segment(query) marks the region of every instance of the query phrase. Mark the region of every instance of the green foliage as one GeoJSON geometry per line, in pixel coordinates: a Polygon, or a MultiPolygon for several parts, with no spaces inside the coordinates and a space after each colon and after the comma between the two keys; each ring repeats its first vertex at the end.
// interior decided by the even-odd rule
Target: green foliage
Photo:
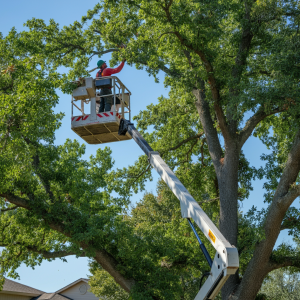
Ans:
{"type": "MultiPolygon", "coordinates": [[[[23,260],[28,266],[40,264],[43,258],[43,252],[55,252],[64,251],[82,255],[80,245],[89,243],[94,245],[85,249],[87,256],[92,255],[95,249],[100,247],[108,239],[114,239],[109,230],[118,219],[124,203],[121,199],[111,197],[107,191],[106,174],[112,166],[111,153],[110,149],[98,150],[96,156],[92,156],[89,161],[85,161],[80,158],[85,152],[85,148],[76,142],[67,141],[65,145],[56,147],[39,145],[38,150],[39,163],[34,170],[30,164],[26,165],[30,171],[26,179],[16,178],[10,182],[15,194],[27,198],[30,202],[30,210],[19,209],[8,211],[0,216],[2,233],[1,244],[5,246],[1,256],[2,266],[2,273],[11,270],[10,276],[18,276],[14,272],[23,260]],[[52,229],[56,224],[63,224],[65,234],[52,229]]],[[[4,210],[14,207],[1,198],[1,206],[4,210]]]]}
{"type": "Polygon", "coordinates": [[[89,283],[92,292],[95,296],[101,298],[99,299],[104,298],[108,300],[127,300],[131,299],[128,293],[123,290],[114,280],[113,277],[108,274],[101,266],[101,265],[94,263],[96,262],[91,262],[90,266],[90,270],[93,276],[90,278],[89,283]]]}
{"type": "Polygon", "coordinates": [[[94,245],[84,248],[85,255],[92,256],[96,248],[101,246],[108,237],[107,231],[118,221],[123,208],[128,204],[128,198],[112,197],[108,191],[109,180],[105,177],[113,165],[109,148],[100,149],[87,161],[81,158],[85,151],[85,147],[76,141],[67,140],[64,145],[54,147],[55,131],[60,125],[63,114],[56,114],[52,111],[58,101],[56,87],[65,87],[66,78],[57,73],[53,65],[47,63],[47,58],[39,53],[39,35],[37,31],[17,34],[13,28],[8,36],[0,39],[0,49],[2,53],[0,64],[0,148],[0,167],[1,195],[12,194],[23,199],[27,204],[27,209],[10,204],[5,197],[0,197],[0,208],[1,246],[6,246],[1,255],[1,276],[6,274],[14,278],[18,276],[16,270],[22,262],[31,267],[41,263],[44,258],[51,260],[58,256],[64,259],[64,253],[82,255],[84,243],[94,245]],[[31,48],[23,48],[30,42],[31,48]]]}
{"type": "Polygon", "coordinates": [[[59,84],[60,80],[60,75],[50,68],[44,67],[44,62],[36,55],[29,56],[19,50],[18,46],[21,41],[21,35],[12,30],[8,36],[0,39],[0,50],[2,54],[0,64],[0,130],[1,134],[0,141],[1,152],[0,161],[0,165],[2,192],[13,187],[11,178],[15,180],[28,177],[31,170],[25,166],[29,161],[34,152],[32,144],[26,143],[29,139],[32,143],[40,142],[53,143],[55,137],[54,132],[59,127],[63,114],[53,114],[53,107],[57,104],[58,100],[55,89],[59,84]]]}
{"type": "MultiPolygon", "coordinates": [[[[266,202],[271,203],[299,124],[300,106],[299,2],[293,0],[219,1],[102,0],[78,22],[62,28],[52,19],[47,25],[42,19],[32,19],[27,22],[28,31],[17,33],[14,28],[6,37],[0,36],[0,184],[0,219],[1,245],[5,247],[0,258],[1,274],[17,278],[17,269],[21,263],[34,267],[45,259],[49,260],[71,254],[84,255],[92,259],[91,268],[93,275],[91,282],[92,290],[97,296],[109,299],[194,299],[199,287],[200,278],[207,266],[186,220],[181,218],[179,203],[163,183],[159,182],[157,196],[147,193],[135,207],[129,208],[132,193],[145,189],[145,179],[153,179],[146,156],[139,157],[134,167],[114,170],[110,149],[100,149],[88,161],[81,159],[86,147],[68,139],[64,145],[54,147],[55,131],[59,126],[63,115],[52,112],[58,100],[56,88],[70,94],[74,87],[73,79],[90,75],[88,71],[90,58],[112,51],[111,66],[126,57],[128,64],[147,71],[157,82],[159,70],[166,72],[165,85],[170,87],[169,98],[161,97],[157,105],[151,104],[135,117],[139,130],[155,150],[157,150],[213,221],[218,224],[220,194],[217,177],[204,131],[199,118],[200,111],[195,104],[195,90],[205,93],[214,126],[222,140],[222,132],[214,108],[216,104],[214,87],[218,87],[219,103],[227,118],[236,124],[235,133],[238,140],[247,119],[253,114],[270,116],[259,123],[254,134],[273,152],[269,155],[262,155],[267,167],[258,169],[251,167],[247,158],[240,151],[238,163],[238,200],[245,201],[252,189],[251,180],[265,178],[266,202]],[[136,283],[130,295],[125,294],[107,273],[93,260],[96,252],[104,249],[115,261],[117,270],[126,278],[133,278],[136,283]],[[17,207],[6,200],[12,196],[24,204],[17,207]],[[246,33],[251,36],[251,44],[242,51],[246,33]],[[62,66],[68,68],[68,74],[58,74],[57,69],[62,66]]],[[[254,208],[246,214],[239,214],[238,248],[241,262],[240,275],[241,281],[257,245],[266,238],[263,230],[268,210],[258,211],[254,208]]],[[[291,286],[282,272],[268,278],[259,297],[273,297],[268,287],[281,280],[281,293],[291,290],[297,294],[298,289],[291,286]]],[[[299,210],[290,207],[281,225],[296,239],[299,232],[299,210]]],[[[298,249],[281,244],[272,254],[273,263],[282,263],[287,254],[297,263],[298,249]]],[[[227,149],[223,147],[222,152],[225,158],[227,149]]],[[[298,177],[291,189],[299,183],[298,177]]],[[[208,250],[213,254],[211,245],[208,250]]]]}
{"type": "MultiPolygon", "coordinates": [[[[186,220],[181,218],[180,207],[177,199],[172,194],[163,182],[160,182],[158,189],[158,198],[151,194],[145,194],[144,198],[134,207],[130,214],[124,216],[122,221],[117,229],[119,233],[118,240],[115,241],[114,248],[110,248],[110,253],[114,253],[114,257],[120,256],[123,263],[126,267],[123,271],[133,277],[140,278],[132,293],[132,299],[150,299],[154,296],[163,299],[194,299],[196,293],[199,286],[200,276],[209,268],[203,255],[201,254],[198,243],[186,220]],[[147,291],[143,288],[146,283],[147,291]]],[[[118,286],[112,282],[112,277],[105,272],[99,265],[92,263],[92,278],[91,285],[93,293],[99,297],[107,296],[112,298],[115,295],[121,299],[128,299],[128,294],[124,294],[118,286]]],[[[213,248],[209,246],[209,250],[213,253],[213,248]]],[[[204,238],[203,234],[199,232],[199,235],[204,238]]]]}
{"type": "Polygon", "coordinates": [[[261,293],[266,298],[260,298],[263,299],[270,300],[274,299],[279,300],[284,300],[286,299],[295,300],[299,299],[300,295],[300,283],[299,272],[295,272],[289,268],[284,269],[279,269],[271,272],[265,280],[263,285],[261,289],[261,293]]]}
{"type": "Polygon", "coordinates": [[[240,258],[240,274],[243,275],[246,270],[247,266],[253,255],[253,253],[258,243],[264,239],[265,237],[263,228],[263,224],[265,219],[266,212],[265,210],[259,211],[253,206],[247,213],[243,215],[239,214],[238,241],[238,246],[240,258]]]}

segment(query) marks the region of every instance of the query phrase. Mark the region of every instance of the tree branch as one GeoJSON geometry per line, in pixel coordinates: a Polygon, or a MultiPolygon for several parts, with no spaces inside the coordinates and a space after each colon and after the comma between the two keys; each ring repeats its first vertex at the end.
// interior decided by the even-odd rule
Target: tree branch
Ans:
{"type": "MultiPolygon", "coordinates": [[[[52,251],[54,252],[49,251],[39,250],[38,247],[34,246],[25,246],[29,251],[34,252],[40,254],[46,259],[51,259],[64,257],[73,255],[77,255],[78,254],[74,252],[64,251],[52,251]]],[[[86,255],[84,252],[78,257],[86,257],[86,255]]]]}
{"type": "Polygon", "coordinates": [[[299,194],[299,186],[294,186],[298,175],[300,170],[300,128],[295,137],[295,139],[290,151],[286,164],[275,194],[273,199],[276,199],[276,204],[283,207],[287,210],[294,200],[299,194]]]}
{"type": "Polygon", "coordinates": [[[148,164],[147,168],[140,173],[140,174],[136,176],[126,177],[129,178],[135,179],[135,180],[132,184],[136,183],[138,179],[142,176],[151,168],[151,164],[148,164]]]}
{"type": "MultiPolygon", "coordinates": [[[[12,244],[15,245],[21,246],[27,249],[28,251],[33,252],[40,254],[46,259],[51,259],[64,257],[72,255],[77,255],[77,253],[68,251],[50,251],[40,250],[37,246],[27,245],[23,244],[19,242],[16,242],[12,244]]],[[[6,244],[2,242],[0,242],[0,247],[6,247],[11,246],[10,244],[6,244]]],[[[82,254],[77,257],[86,257],[86,255],[87,254],[83,253],[82,254]]]]}
{"type": "MultiPolygon", "coordinates": [[[[238,87],[241,79],[242,73],[246,64],[252,39],[253,39],[253,34],[252,29],[250,25],[251,17],[251,11],[252,5],[255,1],[249,2],[251,1],[245,1],[245,9],[243,30],[240,42],[239,49],[235,61],[235,65],[233,66],[231,74],[233,79],[234,79],[232,85],[229,90],[231,95],[233,98],[238,97],[240,91],[238,87]]],[[[227,120],[229,125],[229,129],[232,136],[236,136],[236,132],[238,127],[238,122],[234,115],[236,114],[237,106],[231,109],[227,109],[227,120]]]]}
{"type": "Polygon", "coordinates": [[[22,207],[26,209],[30,210],[28,202],[29,201],[25,199],[18,196],[16,196],[10,193],[2,193],[1,192],[0,197],[6,198],[10,203],[14,204],[19,207],[22,207]]]}
{"type": "Polygon", "coordinates": [[[205,90],[204,81],[200,79],[200,83],[201,89],[194,89],[193,92],[197,100],[195,103],[200,119],[202,125],[205,133],[206,139],[211,157],[214,164],[216,168],[221,165],[220,160],[223,154],[219,139],[218,134],[211,117],[209,105],[205,98],[205,90]]]}
{"type": "Polygon", "coordinates": [[[13,207],[8,208],[4,209],[1,209],[0,212],[4,212],[14,210],[18,208],[20,206],[15,206],[13,207]]]}
{"type": "Polygon", "coordinates": [[[67,48],[71,48],[73,50],[77,49],[79,50],[86,51],[85,48],[81,47],[83,46],[73,44],[65,43],[60,43],[63,47],[67,48]]]}
{"type": "MultiPolygon", "coordinates": [[[[171,33],[175,34],[182,45],[187,48],[191,50],[199,56],[205,67],[208,77],[208,82],[212,93],[212,97],[214,101],[214,107],[217,117],[220,128],[224,137],[225,141],[229,139],[230,137],[224,113],[221,105],[220,104],[220,94],[218,89],[216,80],[214,76],[214,71],[212,65],[206,57],[203,51],[194,48],[194,47],[185,41],[187,40],[183,38],[177,30],[171,33]]],[[[172,23],[171,16],[169,10],[165,10],[166,12],[167,18],[170,23],[172,23]]],[[[192,67],[191,62],[186,50],[183,51],[189,62],[192,67]]]]}
{"type": "Polygon", "coordinates": [[[99,52],[100,51],[93,51],[92,53],[95,55],[101,55],[112,52],[120,51],[120,49],[118,48],[112,48],[110,49],[99,52]]]}
{"type": "Polygon", "coordinates": [[[40,162],[39,157],[40,156],[36,155],[33,160],[33,164],[36,170],[36,173],[40,179],[46,192],[49,196],[53,203],[54,200],[54,196],[50,188],[50,183],[48,179],[44,178],[44,176],[40,173],[38,169],[39,169],[39,164],[40,162]]]}
{"type": "MultiPolygon", "coordinates": [[[[214,101],[214,107],[220,128],[224,137],[225,141],[229,139],[230,137],[227,124],[223,110],[220,104],[220,96],[216,80],[214,76],[214,72],[213,67],[206,57],[204,53],[198,49],[196,49],[187,43],[186,44],[186,40],[182,37],[178,31],[175,31],[175,34],[179,40],[181,44],[194,52],[199,56],[205,67],[207,73],[209,86],[212,93],[212,97],[214,101]]],[[[185,51],[184,53],[188,60],[189,60],[189,56],[188,58],[185,51]]]]}
{"type": "Polygon", "coordinates": [[[220,197],[215,197],[217,198],[214,198],[206,200],[200,201],[196,201],[201,205],[203,203],[212,203],[220,199],[220,197]]]}
{"type": "Polygon", "coordinates": [[[293,217],[285,219],[281,225],[280,230],[283,231],[281,230],[291,229],[295,228],[295,227],[300,225],[300,220],[296,218],[293,217]]]}
{"type": "Polygon", "coordinates": [[[191,68],[194,69],[195,67],[193,63],[192,62],[191,55],[189,51],[185,49],[183,49],[184,54],[186,57],[191,68]]]}
{"type": "MultiPolygon", "coordinates": [[[[261,282],[267,273],[272,270],[272,266],[270,267],[267,262],[269,261],[275,244],[281,229],[281,225],[285,214],[297,195],[299,195],[299,187],[292,188],[297,178],[300,170],[300,129],[298,129],[286,163],[272,202],[269,208],[264,225],[264,234],[265,238],[256,245],[253,256],[248,265],[243,277],[243,280],[240,287],[240,299],[245,299],[248,292],[249,285],[253,284],[253,277],[257,277],[261,282]]],[[[273,264],[273,269],[280,265],[273,264]]],[[[292,263],[292,261],[286,263],[292,263]]]]}
{"type": "Polygon", "coordinates": [[[175,146],[163,151],[158,151],[161,153],[161,157],[164,153],[178,149],[180,147],[190,141],[195,139],[199,139],[204,133],[205,132],[202,132],[188,138],[187,138],[179,143],[175,146]]]}
{"type": "Polygon", "coordinates": [[[251,135],[256,126],[263,120],[267,117],[275,114],[281,112],[285,111],[285,109],[283,108],[277,108],[268,113],[264,112],[262,107],[260,107],[256,113],[247,121],[243,129],[240,133],[239,138],[239,145],[240,149],[242,148],[244,144],[251,135]]]}
{"type": "MultiPolygon", "coordinates": [[[[164,72],[168,75],[172,77],[179,78],[181,77],[181,75],[180,73],[175,71],[176,70],[171,70],[167,67],[165,66],[164,62],[160,61],[158,64],[158,69],[164,72]]],[[[148,66],[147,62],[140,60],[135,60],[134,63],[142,64],[143,65],[148,66]]]]}
{"type": "Polygon", "coordinates": [[[130,292],[135,283],[135,279],[128,279],[123,276],[118,270],[118,265],[116,261],[109,253],[104,250],[100,251],[96,251],[96,255],[95,258],[96,260],[114,279],[125,291],[130,292]]]}
{"type": "MultiPolygon", "coordinates": [[[[116,260],[105,250],[96,249],[96,254],[95,259],[110,275],[114,277],[115,281],[120,284],[121,287],[128,292],[129,292],[133,285],[134,285],[135,281],[134,279],[128,279],[123,276],[118,269],[118,264],[116,260]]],[[[45,217],[46,223],[52,229],[63,234],[68,237],[72,237],[72,232],[66,232],[64,224],[54,219],[56,218],[47,218],[50,214],[45,210],[41,211],[41,215],[45,217]]],[[[22,198],[14,195],[10,193],[2,193],[0,196],[6,198],[9,202],[24,208],[30,210],[30,206],[29,205],[28,200],[22,198]]],[[[83,243],[79,243],[83,250],[89,248],[94,246],[92,245],[83,243]]],[[[45,251],[45,255],[51,256],[51,253],[46,253],[45,251]]]]}
{"type": "MultiPolygon", "coordinates": [[[[58,49],[60,50],[64,50],[62,49],[65,48],[69,49],[61,56],[63,57],[68,54],[75,50],[80,50],[84,52],[85,53],[89,53],[90,51],[89,51],[83,47],[82,46],[68,43],[69,44],[64,43],[60,43],[60,44],[63,48],[58,49]]],[[[112,48],[102,51],[92,51],[92,55],[90,58],[95,55],[103,55],[107,53],[119,51],[121,50],[118,48],[112,48]]]]}
{"type": "Polygon", "coordinates": [[[160,70],[164,72],[168,75],[175,78],[179,78],[181,77],[180,73],[173,70],[171,70],[167,67],[165,66],[163,62],[160,62],[162,63],[158,65],[160,66],[158,66],[160,70]]]}
{"type": "Polygon", "coordinates": [[[260,70],[256,72],[249,72],[245,74],[247,76],[251,76],[259,74],[264,75],[271,76],[271,73],[267,71],[261,70],[260,70]]]}
{"type": "Polygon", "coordinates": [[[206,139],[205,137],[202,141],[200,149],[201,153],[201,162],[203,166],[205,166],[204,159],[204,143],[206,139]]]}
{"type": "MultiPolygon", "coordinates": [[[[220,103],[220,95],[216,80],[214,74],[214,70],[212,65],[202,50],[196,49],[189,43],[187,41],[177,30],[174,30],[173,34],[175,34],[182,45],[187,48],[191,50],[199,56],[205,67],[207,74],[208,78],[208,82],[212,93],[212,97],[214,101],[214,106],[218,121],[221,130],[224,138],[226,142],[230,137],[227,124],[224,113],[222,107],[220,103]]],[[[163,8],[166,14],[167,19],[170,24],[174,24],[173,20],[172,20],[169,8],[171,7],[168,5],[163,8]]]]}
{"type": "MultiPolygon", "coordinates": [[[[290,189],[287,194],[279,198],[279,203],[292,203],[299,195],[300,197],[300,185],[297,185],[293,186],[293,184],[292,184],[290,189]]],[[[297,165],[297,162],[296,163],[297,165]]]]}
{"type": "Polygon", "coordinates": [[[186,154],[187,158],[187,162],[189,160],[189,156],[192,152],[195,145],[197,144],[198,140],[198,138],[191,146],[191,147],[187,153],[186,154]]]}
{"type": "Polygon", "coordinates": [[[268,273],[272,271],[283,267],[287,267],[290,266],[300,268],[300,261],[299,256],[283,256],[279,255],[273,256],[273,254],[270,258],[267,268],[267,271],[268,273]]]}
{"type": "Polygon", "coordinates": [[[161,34],[158,38],[158,40],[163,36],[167,34],[175,34],[175,32],[171,31],[167,32],[165,32],[161,34]]]}
{"type": "Polygon", "coordinates": [[[107,53],[119,51],[121,50],[116,48],[113,48],[99,52],[95,51],[91,52],[94,53],[87,59],[92,60],[90,59],[96,55],[99,55],[100,56],[107,53]]]}
{"type": "MultiPolygon", "coordinates": [[[[33,157],[33,161],[32,163],[37,175],[41,181],[44,188],[49,197],[53,202],[54,200],[54,196],[50,188],[50,184],[49,180],[42,175],[39,171],[39,166],[40,162],[39,155],[37,154],[33,157]]],[[[33,145],[36,146],[34,142],[30,141],[28,138],[24,138],[25,142],[29,145],[33,145]]]]}
{"type": "Polygon", "coordinates": [[[242,34],[238,52],[236,56],[235,63],[232,70],[232,76],[239,82],[242,72],[247,60],[248,54],[253,36],[254,36],[251,30],[250,24],[251,18],[251,12],[252,4],[251,4],[246,1],[245,2],[245,12],[244,19],[249,23],[244,25],[244,28],[242,34]]]}

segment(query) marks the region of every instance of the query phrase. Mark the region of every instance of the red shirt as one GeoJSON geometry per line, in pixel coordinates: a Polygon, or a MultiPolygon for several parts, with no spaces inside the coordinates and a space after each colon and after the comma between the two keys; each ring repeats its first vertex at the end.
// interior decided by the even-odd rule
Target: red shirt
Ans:
{"type": "Polygon", "coordinates": [[[103,70],[101,70],[101,69],[97,72],[96,77],[109,76],[111,76],[113,74],[118,73],[122,70],[124,66],[124,62],[122,60],[122,63],[116,68],[106,68],[103,70]],[[103,73],[100,73],[101,72],[103,73]]]}

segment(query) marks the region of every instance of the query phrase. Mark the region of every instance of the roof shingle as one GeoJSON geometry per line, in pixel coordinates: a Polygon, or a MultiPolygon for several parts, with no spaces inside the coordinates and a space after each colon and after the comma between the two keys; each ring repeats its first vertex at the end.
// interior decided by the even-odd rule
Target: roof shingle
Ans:
{"type": "Polygon", "coordinates": [[[24,285],[8,279],[6,277],[3,287],[2,292],[7,292],[27,294],[34,296],[37,296],[43,294],[44,292],[40,290],[24,285]]]}

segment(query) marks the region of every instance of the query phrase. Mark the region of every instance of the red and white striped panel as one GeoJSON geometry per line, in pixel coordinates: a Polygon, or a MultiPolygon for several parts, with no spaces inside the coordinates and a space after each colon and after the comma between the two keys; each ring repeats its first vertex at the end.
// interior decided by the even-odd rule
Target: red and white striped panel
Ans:
{"type": "MultiPolygon", "coordinates": [[[[96,115],[100,118],[105,118],[109,117],[114,116],[114,112],[102,112],[104,113],[99,113],[96,115]]],[[[91,115],[86,115],[84,116],[78,116],[72,117],[72,123],[73,121],[77,122],[79,121],[83,121],[87,120],[87,118],[91,115]]],[[[115,116],[119,119],[121,119],[121,115],[118,113],[116,113],[115,116]]]]}
{"type": "MultiPolygon", "coordinates": [[[[101,118],[105,117],[109,117],[114,115],[114,112],[108,112],[106,113],[107,112],[101,113],[97,114],[97,116],[101,118]]],[[[121,117],[119,113],[116,113],[116,115],[120,120],[121,117]]]]}
{"type": "Polygon", "coordinates": [[[72,117],[72,121],[78,121],[85,120],[90,116],[88,115],[84,115],[86,116],[72,117]]]}

